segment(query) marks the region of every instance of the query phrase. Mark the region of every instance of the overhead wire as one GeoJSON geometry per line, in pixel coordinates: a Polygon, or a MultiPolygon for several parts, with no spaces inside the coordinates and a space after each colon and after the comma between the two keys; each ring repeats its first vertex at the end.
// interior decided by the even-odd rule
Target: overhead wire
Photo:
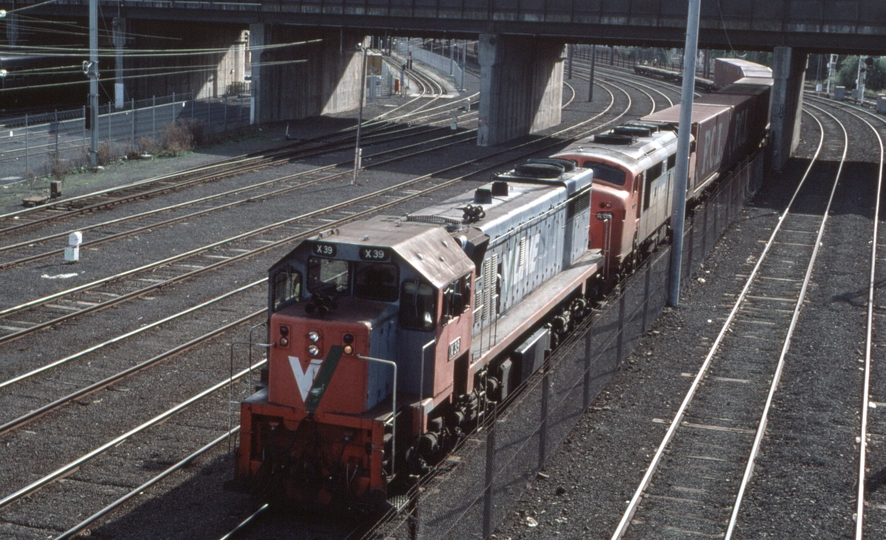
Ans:
{"type": "MultiPolygon", "coordinates": [[[[210,48],[166,49],[123,49],[123,59],[130,58],[176,56],[195,56],[209,54],[222,54],[230,51],[230,47],[216,47],[210,48]]],[[[48,55],[63,57],[82,57],[90,52],[88,48],[79,48],[44,46],[16,46],[15,49],[19,51],[26,51],[32,54],[38,52],[48,55]]],[[[321,43],[324,39],[315,39],[311,40],[249,47],[249,52],[258,53],[277,50],[290,47],[321,43]]],[[[116,56],[116,48],[99,48],[98,56],[112,58],[116,56]]],[[[5,50],[3,54],[10,53],[11,56],[28,56],[25,54],[18,54],[14,51],[5,50]]]]}
{"type": "MultiPolygon", "coordinates": [[[[212,65],[205,69],[190,69],[192,66],[182,66],[189,68],[181,70],[174,70],[158,73],[137,74],[125,75],[121,78],[113,77],[105,80],[110,81],[138,79],[152,77],[186,75],[205,73],[213,73],[218,69],[218,65],[212,65]]],[[[53,88],[65,86],[77,86],[90,83],[87,78],[82,81],[73,81],[34,85],[29,85],[26,87],[20,87],[0,89],[0,96],[5,92],[19,91],[23,89],[40,89],[53,88]]],[[[304,59],[296,60],[274,61],[254,65],[265,66],[306,63],[308,60],[304,59]]]]}

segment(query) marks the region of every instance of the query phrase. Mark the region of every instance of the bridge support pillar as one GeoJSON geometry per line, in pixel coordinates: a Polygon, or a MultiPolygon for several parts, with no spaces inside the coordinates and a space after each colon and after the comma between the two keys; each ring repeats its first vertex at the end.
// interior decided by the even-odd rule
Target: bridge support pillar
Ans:
{"type": "Polygon", "coordinates": [[[256,122],[280,121],[356,110],[359,105],[362,54],[356,46],[363,43],[364,36],[339,32],[269,24],[250,24],[250,45],[252,68],[252,80],[256,122]]]}
{"type": "Polygon", "coordinates": [[[807,54],[799,52],[789,47],[775,47],[773,55],[773,64],[772,68],[774,81],[772,93],[770,121],[771,134],[770,157],[771,168],[781,170],[799,143],[803,93],[807,60],[807,54]]]}
{"type": "Polygon", "coordinates": [[[509,140],[559,124],[561,120],[564,44],[535,39],[493,34],[481,34],[479,42],[479,61],[481,69],[478,146],[493,146],[509,140]]]}

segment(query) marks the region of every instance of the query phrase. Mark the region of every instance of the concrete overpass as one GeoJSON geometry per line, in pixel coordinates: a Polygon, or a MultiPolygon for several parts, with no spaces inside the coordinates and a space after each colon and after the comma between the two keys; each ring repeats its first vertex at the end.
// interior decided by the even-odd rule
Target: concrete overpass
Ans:
{"type": "MultiPolygon", "coordinates": [[[[354,47],[366,35],[388,35],[479,39],[482,80],[480,144],[492,145],[559,123],[559,87],[562,77],[564,43],[683,47],[688,3],[684,0],[256,0],[252,1],[98,0],[104,13],[114,13],[126,21],[128,33],[136,36],[125,48],[145,48],[137,35],[162,36],[172,32],[193,39],[194,24],[199,24],[199,34],[208,32],[238,40],[244,29],[250,30],[250,48],[261,53],[263,66],[254,75],[261,120],[295,118],[356,108],[360,75],[354,47]],[[274,45],[311,40],[323,40],[308,55],[303,47],[271,49],[274,45]]],[[[773,109],[775,167],[783,163],[793,149],[798,131],[804,68],[808,52],[886,54],[886,0],[702,0],[699,42],[703,48],[774,51],[775,87],[773,109]]],[[[51,19],[85,20],[89,0],[0,0],[0,8],[13,14],[6,21],[18,14],[51,19]]],[[[220,69],[210,76],[216,81],[227,76],[228,70],[220,69]]]]}

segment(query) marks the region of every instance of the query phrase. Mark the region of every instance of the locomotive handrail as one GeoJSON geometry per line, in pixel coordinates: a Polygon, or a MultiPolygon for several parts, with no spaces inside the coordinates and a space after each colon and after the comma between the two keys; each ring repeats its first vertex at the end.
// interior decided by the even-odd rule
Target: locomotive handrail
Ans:
{"type": "Polygon", "coordinates": [[[425,357],[426,351],[428,347],[436,344],[436,338],[435,338],[424,345],[423,345],[421,353],[420,379],[419,392],[419,403],[423,402],[424,376],[424,370],[426,358],[425,357]]]}
{"type": "MultiPolygon", "coordinates": [[[[253,386],[252,381],[252,369],[255,367],[252,361],[252,347],[257,346],[269,349],[275,344],[257,343],[252,342],[252,332],[257,328],[267,323],[262,322],[252,326],[249,330],[249,341],[232,341],[229,347],[230,353],[230,367],[229,390],[229,401],[228,406],[229,410],[228,429],[230,432],[233,428],[233,406],[234,402],[233,398],[234,374],[234,349],[236,345],[245,345],[249,346],[248,371],[250,386],[253,386]]],[[[228,451],[230,452],[230,438],[228,451]]]]}
{"type": "MultiPolygon", "coordinates": [[[[396,470],[395,466],[396,452],[396,424],[397,408],[396,404],[397,382],[397,364],[393,361],[356,354],[357,359],[386,364],[393,367],[393,379],[392,402],[392,435],[391,460],[391,473],[393,477],[396,470]]],[[[382,450],[384,453],[384,445],[382,450]]]]}

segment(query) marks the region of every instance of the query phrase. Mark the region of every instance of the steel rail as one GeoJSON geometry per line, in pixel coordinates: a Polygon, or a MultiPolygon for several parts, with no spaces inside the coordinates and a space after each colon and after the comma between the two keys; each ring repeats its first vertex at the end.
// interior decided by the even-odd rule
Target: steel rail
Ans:
{"type": "Polygon", "coordinates": [[[848,134],[843,123],[829,113],[818,107],[806,105],[829,116],[837,122],[843,132],[844,140],[843,151],[835,178],[815,241],[812,255],[809,260],[799,295],[793,311],[788,331],[781,350],[761,417],[748,460],[732,510],[725,537],[726,540],[731,539],[734,533],[745,492],[752,476],[755,463],[764,437],[773,400],[779,384],[793,335],[812,275],[813,270],[819,251],[831,208],[846,159],[849,147],[848,134]]]}
{"type": "MultiPolygon", "coordinates": [[[[37,212],[58,211],[54,215],[20,223],[0,229],[0,235],[48,222],[124,203],[129,201],[183,189],[191,186],[213,182],[229,177],[256,171],[285,160],[303,159],[336,151],[353,144],[353,138],[348,136],[345,130],[334,135],[331,141],[328,137],[320,137],[303,141],[298,145],[291,144],[287,147],[273,149],[258,155],[250,154],[243,158],[234,158],[207,165],[92,192],[66,199],[61,199],[48,204],[33,207],[0,216],[0,219],[18,219],[23,215],[37,212]],[[59,207],[80,201],[86,201],[107,195],[135,190],[147,186],[158,186],[148,190],[124,195],[68,210],[58,210],[59,207]],[[310,145],[321,143],[320,147],[310,145]]],[[[373,138],[390,137],[390,135],[415,130],[415,127],[386,123],[375,127],[375,131],[369,131],[368,136],[373,138]]],[[[408,133],[403,133],[400,138],[408,137],[408,133]]]]}
{"type": "MultiPolygon", "coordinates": [[[[409,185],[489,159],[528,146],[538,146],[532,153],[539,153],[563,143],[558,136],[590,123],[608,112],[615,104],[614,95],[610,105],[598,114],[584,121],[546,136],[542,140],[555,141],[541,146],[538,140],[528,142],[410,179],[388,187],[333,205],[248,231],[174,256],[30,301],[0,311],[2,317],[44,304],[78,292],[82,292],[141,272],[176,262],[219,246],[296,222],[321,215],[392,192],[398,192],[409,185]]],[[[334,225],[325,225],[311,229],[297,236],[270,243],[256,250],[240,254],[171,279],[145,287],[121,296],[22,330],[0,337],[1,344],[81,315],[103,309],[173,283],[251,256],[313,233],[328,229],[334,225]]],[[[378,205],[374,209],[357,213],[339,222],[344,223],[418,197],[421,192],[378,205]]],[[[438,184],[427,191],[437,190],[469,177],[498,168],[503,164],[512,161],[509,159],[503,162],[496,162],[481,169],[438,184]]],[[[631,107],[629,96],[629,103],[624,112],[602,125],[613,123],[624,116],[631,107]]],[[[396,159],[403,159],[424,153],[415,152],[396,159]]]]}
{"type": "MultiPolygon", "coordinates": [[[[146,361],[59,399],[31,411],[27,414],[17,418],[0,426],[0,434],[16,428],[48,412],[62,404],[81,397],[105,387],[114,382],[171,356],[194,346],[228,329],[263,313],[260,311],[225,326],[146,361]]],[[[64,358],[49,365],[4,383],[1,387],[18,381],[56,366],[106,345],[147,329],[143,328],[99,345],[91,348],[84,352],[64,358]]],[[[373,209],[354,215],[343,221],[356,219],[362,215],[374,212],[378,209],[373,209]]],[[[455,178],[443,184],[438,185],[435,189],[461,180],[463,178],[455,178]]],[[[211,265],[187,274],[191,275],[208,270],[211,265]]],[[[212,267],[229,263],[230,259],[212,265],[212,267]]],[[[126,296],[131,296],[147,292],[143,289],[126,296]]],[[[386,203],[390,205],[399,204],[403,199],[386,203]]],[[[165,284],[165,283],[151,285],[147,289],[151,289],[165,284]]],[[[422,192],[404,198],[408,199],[422,195],[422,192]]],[[[109,301],[109,303],[118,303],[123,297],[109,301]]],[[[253,286],[266,280],[261,280],[243,288],[253,286]]],[[[167,321],[173,317],[153,324],[155,326],[167,321]]],[[[330,225],[325,225],[314,230],[326,229],[330,225]]],[[[236,257],[244,257],[251,254],[245,253],[236,257]]],[[[271,248],[268,246],[263,246],[262,250],[271,248]]],[[[278,243],[291,241],[289,238],[278,243]]],[[[239,292],[242,288],[233,292],[239,292]]],[[[89,310],[100,306],[95,306],[89,310]]]]}
{"type": "MultiPolygon", "coordinates": [[[[614,69],[602,67],[598,64],[595,69],[602,74],[606,74],[610,76],[620,78],[624,84],[637,88],[646,88],[651,91],[660,94],[664,100],[668,102],[670,107],[674,105],[674,101],[662,90],[659,87],[669,90],[677,94],[679,99],[680,87],[663,81],[659,81],[638,75],[629,71],[621,71],[614,69]]],[[[583,80],[587,80],[587,76],[579,76],[583,80]]],[[[699,97],[702,95],[696,92],[694,97],[699,97]]]]}
{"type": "MultiPolygon", "coordinates": [[[[0,318],[21,311],[51,302],[72,294],[85,291],[129,276],[179,261],[232,242],[253,236],[302,220],[314,217],[403,188],[408,185],[427,178],[438,172],[402,182],[394,186],[375,191],[352,199],[241,233],[176,255],[103,278],[14,306],[0,310],[0,318]]],[[[40,328],[70,319],[71,315],[84,314],[119,302],[120,297],[53,320],[15,333],[0,337],[0,343],[16,338],[31,332],[36,328],[40,328]]],[[[186,274],[174,279],[182,279],[216,267],[223,263],[239,260],[274,247],[292,239],[288,238],[280,242],[271,243],[257,250],[241,254],[220,262],[186,274]]],[[[171,280],[152,285],[140,290],[142,294],[174,281],[171,280]]],[[[424,152],[415,152],[408,155],[394,158],[398,161],[424,152]]],[[[389,163],[395,160],[390,160],[373,164],[374,168],[389,163]]],[[[463,143],[463,141],[456,141],[443,146],[444,147],[463,143]]],[[[317,229],[322,230],[329,227],[325,226],[317,229]]],[[[468,163],[478,162],[479,158],[468,163]]],[[[124,297],[129,298],[131,293],[124,297]]],[[[434,150],[441,149],[437,146],[434,150]]]]}
{"type": "Polygon", "coordinates": [[[239,431],[241,427],[237,426],[199,449],[168,468],[147,482],[135,488],[125,495],[119,498],[55,538],[55,540],[67,540],[119,507],[127,501],[135,497],[172,474],[187,466],[198,457],[207,452],[219,444],[229,439],[239,431]]]}
{"type": "MultiPolygon", "coordinates": [[[[202,173],[210,172],[217,169],[237,166],[244,167],[244,171],[254,170],[294,152],[290,144],[281,146],[268,151],[238,156],[207,165],[195,167],[187,170],[142,180],[124,185],[100,190],[82,195],[53,201],[51,205],[38,206],[0,215],[0,219],[16,219],[27,214],[46,210],[62,205],[149,185],[202,173]]],[[[199,183],[208,181],[203,177],[183,183],[178,183],[174,186],[166,186],[147,193],[143,192],[136,195],[106,201],[67,212],[65,216],[80,213],[124,202],[135,197],[143,197],[155,192],[164,192],[183,187],[192,183],[199,183]]],[[[408,119],[429,105],[424,104],[415,110],[386,121],[380,120],[393,111],[387,111],[361,124],[368,129],[395,126],[394,121],[408,119]]],[[[301,141],[302,147],[317,142],[324,142],[328,144],[350,144],[353,138],[347,133],[356,128],[350,127],[334,134],[321,136],[301,141]]],[[[24,227],[31,226],[32,221],[0,229],[0,234],[24,227]]],[[[222,171],[225,175],[238,174],[236,169],[222,171]]],[[[455,104],[447,104],[436,107],[442,110],[455,104]]]]}
{"type": "Polygon", "coordinates": [[[793,194],[785,210],[779,218],[777,223],[735,303],[713,343],[712,347],[700,367],[666,432],[665,436],[660,444],[612,536],[613,540],[621,539],[630,525],[630,521],[637,509],[645,491],[658,467],[667,448],[682,421],[688,407],[707,372],[714,357],[746,297],[755,278],[775,241],[776,236],[785,220],[818,159],[824,140],[824,127],[819,123],[822,134],[817,150],[793,194]]]}
{"type": "Polygon", "coordinates": [[[108,346],[185,316],[193,314],[200,310],[213,305],[256,286],[267,282],[267,277],[228,292],[175,314],[145,325],[136,329],[69,355],[45,365],[22,374],[0,382],[0,389],[28,379],[108,346]]]}
{"type": "MultiPolygon", "coordinates": [[[[0,246],[0,253],[26,247],[30,247],[35,244],[66,237],[75,231],[82,232],[119,224],[194,205],[272,185],[339,168],[353,162],[349,160],[307,170],[188,201],[78,228],[38,238],[34,238],[5,246],[0,246]]],[[[213,212],[287,193],[346,176],[348,174],[339,172],[292,186],[288,186],[263,193],[251,195],[247,198],[192,212],[184,215],[155,222],[126,231],[103,236],[99,239],[82,243],[81,247],[92,246],[147,230],[209,214],[213,212]]],[[[470,131],[456,134],[448,134],[432,139],[372,154],[369,158],[375,158],[391,154],[396,154],[405,150],[452,139],[448,143],[425,150],[429,152],[470,141],[470,131]]],[[[44,259],[65,252],[62,248],[0,263],[0,270],[26,263],[44,259]]],[[[368,169],[395,162],[402,158],[395,157],[364,167],[368,169]]],[[[413,138],[412,134],[403,136],[413,138]]]]}
{"type": "Polygon", "coordinates": [[[880,151],[876,201],[874,210],[870,270],[867,300],[865,349],[860,409],[859,444],[859,466],[858,470],[854,538],[860,540],[864,537],[863,530],[864,520],[867,452],[869,435],[868,422],[869,417],[873,343],[873,316],[876,285],[877,254],[879,231],[880,207],[884,168],[884,146],[883,137],[871,123],[857,114],[859,112],[874,118],[885,124],[886,120],[861,107],[814,98],[818,102],[825,103],[857,118],[869,127],[876,136],[880,151]]]}
{"type": "Polygon", "coordinates": [[[245,519],[229,532],[220,538],[219,540],[229,540],[235,536],[239,532],[249,526],[252,522],[269,508],[269,504],[266,503],[261,506],[253,513],[245,519]]]}
{"type": "Polygon", "coordinates": [[[149,428],[162,423],[171,417],[217,391],[226,388],[232,380],[237,380],[251,373],[254,369],[262,367],[268,361],[262,360],[184,401],[157,416],[102,445],[35,481],[0,499],[0,509],[4,508],[10,504],[76,471],[78,468],[149,428]]]}
{"type": "Polygon", "coordinates": [[[27,413],[0,425],[0,436],[14,429],[21,427],[69,402],[93,393],[169,358],[203,343],[229,330],[247,322],[266,313],[264,308],[219,327],[203,335],[175,347],[142,362],[87,386],[81,388],[63,397],[31,410],[27,413]]]}

